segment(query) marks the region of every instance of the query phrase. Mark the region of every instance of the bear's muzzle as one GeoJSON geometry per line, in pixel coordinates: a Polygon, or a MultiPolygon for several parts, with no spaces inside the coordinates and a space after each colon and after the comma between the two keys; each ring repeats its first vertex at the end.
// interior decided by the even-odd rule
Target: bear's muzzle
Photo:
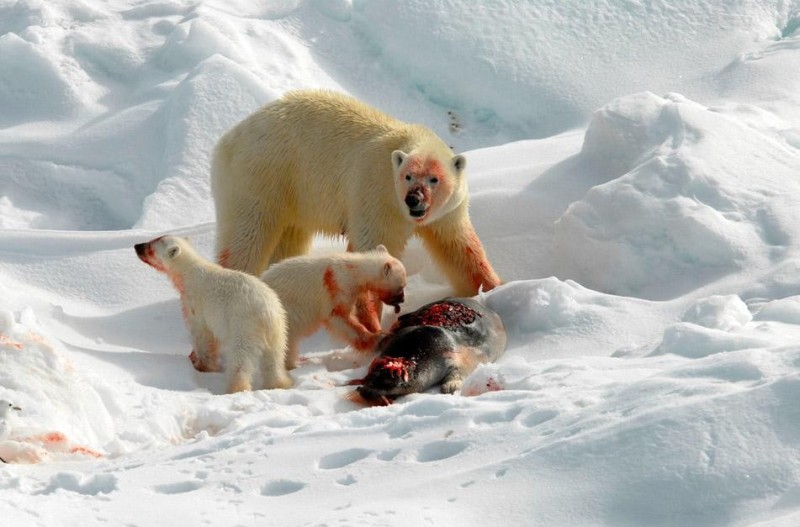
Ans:
{"type": "Polygon", "coordinates": [[[408,208],[410,216],[417,218],[424,216],[427,210],[428,206],[425,194],[423,188],[417,187],[412,189],[407,193],[404,201],[408,208]]]}

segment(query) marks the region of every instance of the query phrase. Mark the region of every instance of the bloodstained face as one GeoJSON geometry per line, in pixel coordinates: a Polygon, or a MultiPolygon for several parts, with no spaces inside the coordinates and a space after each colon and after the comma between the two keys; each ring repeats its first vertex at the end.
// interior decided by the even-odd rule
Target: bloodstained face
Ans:
{"type": "Polygon", "coordinates": [[[157,238],[148,242],[136,244],[134,247],[136,253],[140,260],[160,271],[164,271],[164,268],[157,255],[155,249],[155,244],[162,238],[157,238]]]}
{"type": "Polygon", "coordinates": [[[161,272],[166,272],[165,260],[173,259],[181,252],[173,237],[169,236],[161,236],[148,242],[136,244],[134,248],[139,259],[161,272]]]}
{"type": "Polygon", "coordinates": [[[396,314],[401,310],[399,304],[404,303],[404,290],[407,284],[407,277],[405,269],[401,262],[393,258],[389,258],[381,270],[381,276],[375,288],[380,300],[385,304],[394,306],[396,314]]]}
{"type": "Polygon", "coordinates": [[[452,169],[432,154],[406,154],[400,151],[395,151],[393,155],[396,177],[395,183],[397,194],[404,212],[411,221],[418,224],[424,224],[436,219],[438,210],[450,199],[457,183],[454,179],[454,174],[459,175],[465,163],[463,156],[455,156],[451,162],[453,165],[452,169]]]}

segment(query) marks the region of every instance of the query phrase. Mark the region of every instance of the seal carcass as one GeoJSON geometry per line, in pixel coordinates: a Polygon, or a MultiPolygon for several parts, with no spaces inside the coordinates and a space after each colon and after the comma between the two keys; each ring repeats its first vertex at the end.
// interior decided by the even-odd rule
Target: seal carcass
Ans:
{"type": "Polygon", "coordinates": [[[460,389],[463,379],[475,370],[478,364],[496,361],[506,348],[506,333],[499,315],[475,299],[450,297],[426,305],[413,312],[400,316],[388,335],[381,340],[377,347],[379,354],[370,365],[364,378],[353,381],[349,384],[359,384],[356,397],[369,404],[389,404],[399,396],[424,391],[441,383],[441,393],[453,393],[460,389]]]}

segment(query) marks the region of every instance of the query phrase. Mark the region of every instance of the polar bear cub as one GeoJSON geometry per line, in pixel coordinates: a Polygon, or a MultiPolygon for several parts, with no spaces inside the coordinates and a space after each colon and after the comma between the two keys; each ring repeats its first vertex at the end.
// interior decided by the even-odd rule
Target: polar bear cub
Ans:
{"type": "Polygon", "coordinates": [[[221,354],[225,365],[228,394],[252,389],[252,376],[259,365],[265,388],[288,388],[293,384],[285,368],[287,333],[286,314],[276,293],[256,277],[238,271],[226,269],[201,257],[186,239],[168,235],[135,245],[135,251],[140,259],[169,277],[180,294],[183,312],[194,347],[190,358],[198,371],[219,371],[217,353],[221,354]]]}
{"type": "Polygon", "coordinates": [[[358,318],[355,305],[359,296],[368,293],[399,310],[399,304],[404,301],[404,291],[407,281],[406,270],[399,260],[391,256],[384,246],[379,245],[376,249],[362,253],[352,252],[318,256],[296,256],[271,265],[261,276],[262,280],[278,294],[287,313],[288,321],[288,337],[287,368],[295,367],[299,354],[299,339],[310,335],[322,325],[336,338],[351,345],[358,351],[371,351],[383,333],[379,330],[368,329],[358,318]]]}

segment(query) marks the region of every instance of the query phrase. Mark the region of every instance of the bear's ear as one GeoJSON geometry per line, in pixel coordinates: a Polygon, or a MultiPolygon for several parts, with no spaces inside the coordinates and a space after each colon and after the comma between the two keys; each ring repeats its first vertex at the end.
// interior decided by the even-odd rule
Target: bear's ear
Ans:
{"type": "Polygon", "coordinates": [[[386,247],[382,244],[379,244],[379,245],[375,247],[375,251],[381,253],[388,253],[388,251],[386,247]]]}
{"type": "Polygon", "coordinates": [[[457,173],[461,173],[466,167],[466,157],[462,155],[455,155],[452,160],[452,165],[454,169],[455,169],[457,173]]]}
{"type": "Polygon", "coordinates": [[[395,170],[399,169],[403,162],[406,158],[408,154],[400,150],[396,150],[392,152],[392,165],[395,170]]]}

